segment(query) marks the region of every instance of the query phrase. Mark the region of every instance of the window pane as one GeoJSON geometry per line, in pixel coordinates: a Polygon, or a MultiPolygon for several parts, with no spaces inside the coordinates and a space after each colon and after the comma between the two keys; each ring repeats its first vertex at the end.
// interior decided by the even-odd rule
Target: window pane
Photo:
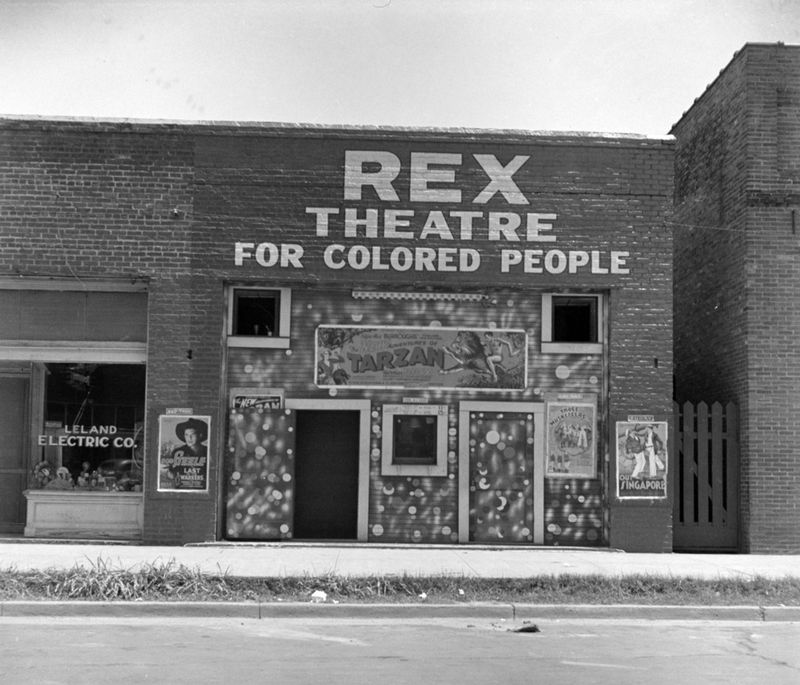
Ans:
{"type": "Polygon", "coordinates": [[[394,417],[393,434],[393,464],[436,465],[437,461],[437,417],[421,415],[398,415],[394,417]]]}
{"type": "MultiPolygon", "coordinates": [[[[142,454],[145,389],[145,366],[126,364],[47,364],[45,419],[44,433],[38,439],[42,451],[41,459],[48,463],[51,477],[60,467],[62,479],[84,489],[139,490],[142,484],[142,454]]],[[[41,487],[55,488],[52,483],[36,483],[41,487]]]]}
{"type": "Polygon", "coordinates": [[[234,294],[234,317],[233,334],[239,336],[271,336],[276,334],[279,329],[280,291],[258,290],[237,290],[234,294]]]}
{"type": "Polygon", "coordinates": [[[597,297],[563,297],[553,296],[552,301],[553,320],[552,325],[552,342],[564,342],[587,343],[597,342],[597,297]]]}

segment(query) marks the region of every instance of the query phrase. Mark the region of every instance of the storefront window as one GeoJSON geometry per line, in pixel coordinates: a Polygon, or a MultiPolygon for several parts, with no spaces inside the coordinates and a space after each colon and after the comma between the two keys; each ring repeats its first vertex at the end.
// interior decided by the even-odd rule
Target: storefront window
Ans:
{"type": "Polygon", "coordinates": [[[142,491],[142,469],[145,384],[145,365],[122,364],[52,363],[46,365],[44,427],[37,440],[41,450],[40,460],[34,469],[34,488],[73,490],[142,491]]]}

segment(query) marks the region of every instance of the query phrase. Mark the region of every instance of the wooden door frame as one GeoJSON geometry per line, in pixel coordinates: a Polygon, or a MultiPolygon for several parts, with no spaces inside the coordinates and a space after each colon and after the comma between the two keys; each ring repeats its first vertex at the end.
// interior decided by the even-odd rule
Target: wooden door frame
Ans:
{"type": "Polygon", "coordinates": [[[295,411],[311,410],[324,411],[356,411],[360,413],[359,422],[358,475],[357,532],[356,540],[366,542],[368,538],[369,473],[370,469],[370,428],[371,400],[294,399],[287,398],[285,402],[285,408],[295,411]]]}
{"type": "Polygon", "coordinates": [[[482,411],[495,413],[500,412],[528,413],[533,415],[534,431],[533,458],[533,523],[532,528],[534,545],[544,544],[544,485],[545,457],[544,440],[545,428],[544,424],[545,402],[526,402],[522,401],[506,402],[478,401],[462,401],[459,406],[458,525],[458,543],[469,543],[469,514],[470,478],[469,421],[470,413],[482,411]]]}

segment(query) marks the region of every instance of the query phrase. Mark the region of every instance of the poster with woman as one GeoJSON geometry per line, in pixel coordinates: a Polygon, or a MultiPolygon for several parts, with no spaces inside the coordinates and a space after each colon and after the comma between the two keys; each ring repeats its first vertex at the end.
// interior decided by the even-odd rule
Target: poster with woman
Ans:
{"type": "Polygon", "coordinates": [[[207,441],[210,429],[210,416],[182,415],[168,415],[159,416],[159,448],[158,491],[184,491],[207,492],[209,470],[207,441]]]}
{"type": "Polygon", "coordinates": [[[617,497],[621,499],[644,498],[648,499],[663,498],[667,497],[668,425],[666,421],[636,420],[637,417],[628,417],[635,420],[616,422],[616,429],[617,497]]]}
{"type": "Polygon", "coordinates": [[[596,402],[592,399],[581,398],[572,400],[555,400],[547,402],[546,435],[547,449],[546,476],[550,478],[562,477],[567,478],[580,477],[593,478],[597,476],[596,457],[596,402]]]}

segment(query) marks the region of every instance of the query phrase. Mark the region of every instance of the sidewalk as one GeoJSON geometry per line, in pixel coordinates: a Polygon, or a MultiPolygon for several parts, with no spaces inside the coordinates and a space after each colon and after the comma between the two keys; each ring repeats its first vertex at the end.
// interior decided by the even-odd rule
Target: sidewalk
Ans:
{"type": "Polygon", "coordinates": [[[744,555],[628,553],[604,549],[495,547],[485,546],[429,546],[291,542],[271,543],[207,543],[176,547],[58,542],[0,541],[0,571],[11,569],[22,571],[53,569],[87,568],[100,562],[111,568],[134,570],[142,565],[172,563],[205,573],[245,577],[333,575],[355,577],[389,575],[446,575],[493,578],[521,578],[542,575],[597,575],[615,577],[638,575],[679,578],[688,577],[703,579],[734,578],[800,578],[800,555],[744,555]]]}
{"type": "MultiPolygon", "coordinates": [[[[546,575],[599,575],[609,577],[640,575],[673,578],[800,578],[800,555],[636,554],[604,549],[493,547],[487,546],[427,546],[330,543],[204,543],[175,548],[118,544],[89,544],[77,541],[40,541],[0,539],[0,571],[87,568],[100,564],[111,569],[134,570],[143,565],[177,564],[204,573],[244,577],[333,575],[354,577],[392,575],[427,576],[447,574],[459,577],[518,578],[546,575]]],[[[170,618],[304,619],[411,620],[463,619],[509,621],[590,619],[659,620],[800,621],[800,606],[535,605],[494,602],[372,604],[291,602],[152,602],[0,601],[0,619],[49,617],[170,618]]]]}

